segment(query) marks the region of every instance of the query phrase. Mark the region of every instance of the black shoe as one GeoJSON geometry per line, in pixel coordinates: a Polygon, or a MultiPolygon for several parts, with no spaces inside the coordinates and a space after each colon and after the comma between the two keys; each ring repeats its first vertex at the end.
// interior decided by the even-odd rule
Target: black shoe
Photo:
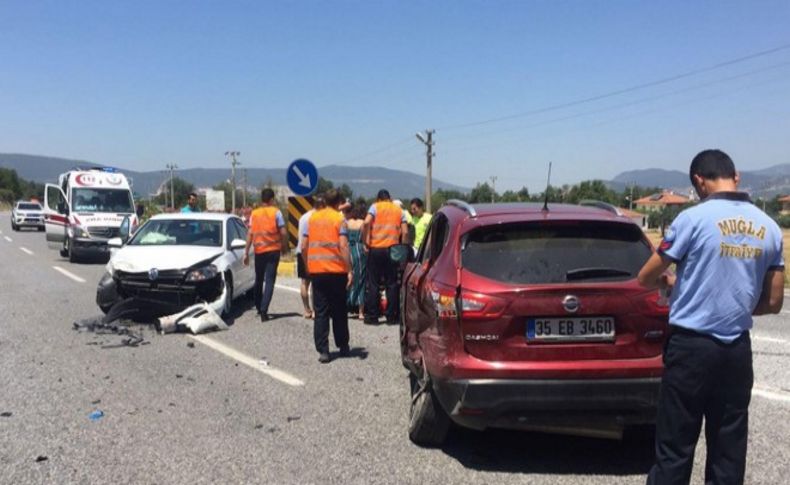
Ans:
{"type": "Polygon", "coordinates": [[[341,347],[339,351],[339,355],[342,357],[349,357],[350,355],[350,348],[347,346],[343,346],[345,347],[341,347]]]}
{"type": "Polygon", "coordinates": [[[330,354],[326,352],[322,352],[319,356],[318,361],[323,364],[325,363],[329,363],[331,360],[330,354]]]}
{"type": "Polygon", "coordinates": [[[260,316],[260,321],[262,322],[266,322],[270,320],[271,318],[271,316],[267,314],[261,313],[260,316]]]}
{"type": "Polygon", "coordinates": [[[378,325],[379,321],[378,322],[378,318],[373,318],[365,317],[363,323],[367,325],[378,325]]]}
{"type": "Polygon", "coordinates": [[[386,323],[388,325],[394,325],[398,324],[398,319],[396,318],[387,318],[386,323]]]}

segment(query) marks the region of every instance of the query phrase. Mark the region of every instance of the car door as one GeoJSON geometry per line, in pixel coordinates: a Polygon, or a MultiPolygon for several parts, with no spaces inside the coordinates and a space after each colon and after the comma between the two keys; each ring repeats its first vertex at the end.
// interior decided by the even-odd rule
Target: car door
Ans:
{"type": "Polygon", "coordinates": [[[45,189],[43,212],[45,222],[46,240],[50,248],[54,249],[58,249],[62,248],[66,237],[66,231],[69,223],[68,220],[69,206],[65,195],[60,187],[54,184],[46,184],[45,189]]]}
{"type": "MultiPolygon", "coordinates": [[[[238,274],[234,274],[240,283],[240,287],[245,291],[252,287],[254,280],[254,253],[250,249],[250,264],[246,266],[243,264],[244,248],[234,250],[234,257],[237,257],[242,263],[238,270],[238,274]]],[[[243,222],[239,219],[234,218],[229,221],[234,229],[234,239],[240,239],[246,241],[247,237],[247,229],[243,222]]]]}
{"type": "Polygon", "coordinates": [[[424,256],[424,260],[420,269],[422,273],[420,278],[416,280],[417,326],[419,333],[424,331],[435,324],[438,315],[437,300],[437,295],[452,295],[455,287],[446,285],[443,281],[441,270],[436,263],[446,245],[449,233],[449,222],[444,214],[438,213],[431,224],[431,231],[426,249],[429,249],[424,256]]]}

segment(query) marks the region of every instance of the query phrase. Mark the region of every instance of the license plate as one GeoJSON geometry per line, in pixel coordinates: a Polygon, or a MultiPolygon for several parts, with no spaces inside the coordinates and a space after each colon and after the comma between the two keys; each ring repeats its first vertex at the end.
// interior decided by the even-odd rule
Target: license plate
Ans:
{"type": "Polygon", "coordinates": [[[614,341],[615,333],[614,317],[572,317],[568,318],[534,318],[528,319],[526,336],[529,341],[550,341],[567,342],[590,341],[614,341]]]}

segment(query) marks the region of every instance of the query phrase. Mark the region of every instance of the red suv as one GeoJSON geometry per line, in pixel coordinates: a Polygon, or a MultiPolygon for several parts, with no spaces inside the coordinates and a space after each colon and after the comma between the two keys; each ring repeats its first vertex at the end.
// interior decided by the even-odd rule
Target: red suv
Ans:
{"type": "Polygon", "coordinates": [[[409,429],[410,440],[423,445],[441,445],[451,423],[479,430],[489,427],[525,429],[619,438],[626,426],[654,423],[662,369],[662,348],[668,332],[668,307],[657,290],[647,290],[637,282],[636,275],[653,250],[639,226],[608,204],[593,202],[582,205],[502,204],[473,206],[461,201],[450,201],[435,214],[415,261],[408,263],[403,274],[401,309],[401,344],[403,365],[409,370],[412,399],[409,429]]]}

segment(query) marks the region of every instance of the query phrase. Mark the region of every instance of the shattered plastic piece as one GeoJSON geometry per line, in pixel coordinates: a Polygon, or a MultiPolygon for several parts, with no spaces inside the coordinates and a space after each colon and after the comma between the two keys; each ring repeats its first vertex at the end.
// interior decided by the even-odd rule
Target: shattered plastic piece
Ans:
{"type": "Polygon", "coordinates": [[[10,417],[12,416],[12,412],[2,412],[1,414],[0,412],[0,417],[10,417]]]}
{"type": "MultiPolygon", "coordinates": [[[[94,333],[98,335],[106,335],[111,334],[129,337],[122,340],[120,344],[114,345],[104,345],[100,348],[106,349],[127,346],[136,347],[144,342],[143,334],[132,329],[129,325],[125,325],[108,319],[109,314],[103,318],[94,317],[73,322],[73,329],[80,332],[86,331],[94,333]]],[[[112,312],[117,318],[121,318],[119,314],[112,312]]]]}
{"type": "Polygon", "coordinates": [[[100,410],[95,410],[97,411],[93,411],[89,416],[90,421],[97,421],[104,417],[104,413],[100,410]]]}
{"type": "Polygon", "coordinates": [[[264,367],[268,367],[269,366],[269,362],[264,358],[262,358],[259,360],[259,364],[264,367]]]}
{"type": "Polygon", "coordinates": [[[181,312],[171,315],[160,317],[157,324],[159,331],[163,334],[175,332],[186,328],[194,334],[198,334],[213,330],[227,330],[228,327],[219,315],[206,303],[200,303],[191,306],[181,312]]]}
{"type": "Polygon", "coordinates": [[[188,342],[187,345],[187,347],[192,348],[196,347],[195,346],[194,342],[188,342]]]}
{"type": "Polygon", "coordinates": [[[43,462],[48,460],[48,457],[43,455],[39,455],[41,456],[36,456],[38,457],[34,460],[38,463],[43,462]]]}
{"type": "Polygon", "coordinates": [[[301,419],[301,416],[288,416],[287,418],[287,422],[290,423],[294,421],[297,421],[301,419]]]}

